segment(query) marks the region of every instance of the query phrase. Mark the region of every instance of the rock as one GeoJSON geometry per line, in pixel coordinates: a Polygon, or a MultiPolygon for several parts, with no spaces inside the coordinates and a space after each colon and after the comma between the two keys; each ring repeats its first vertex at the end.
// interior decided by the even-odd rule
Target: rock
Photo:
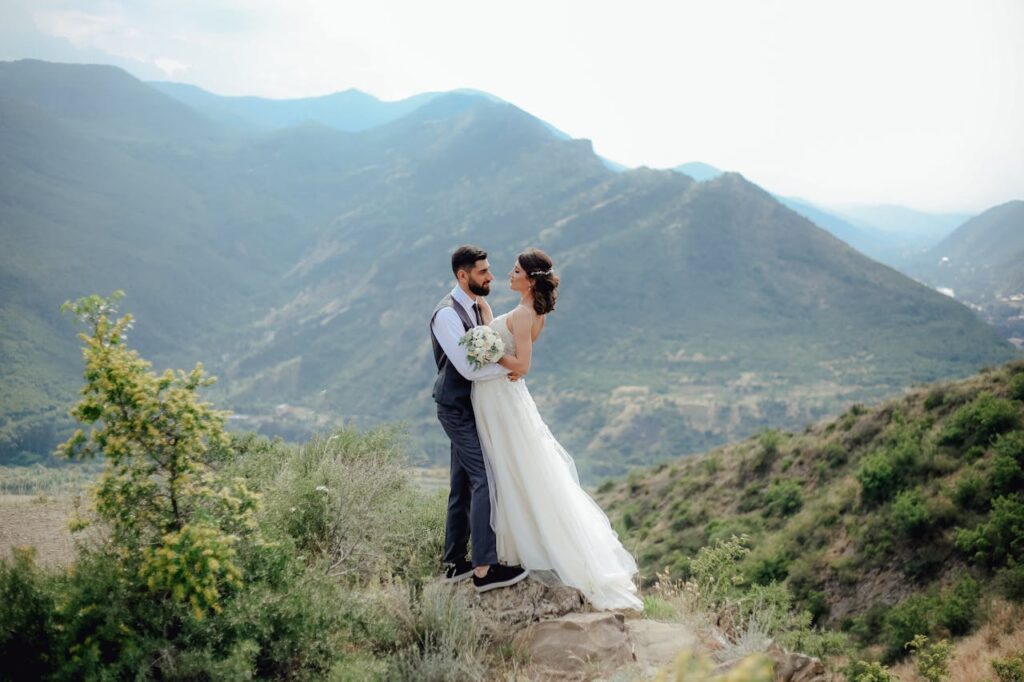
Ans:
{"type": "Polygon", "coordinates": [[[557,617],[571,613],[589,610],[581,593],[576,589],[563,585],[549,586],[531,577],[511,587],[494,590],[477,595],[470,581],[465,581],[456,588],[467,591],[470,603],[477,611],[485,628],[495,635],[502,634],[545,618],[557,617]]]}
{"type": "Polygon", "coordinates": [[[575,672],[596,667],[612,669],[634,662],[633,648],[626,630],[624,618],[621,614],[610,612],[576,613],[536,623],[517,636],[517,644],[530,653],[532,665],[548,671],[575,672]]]}
{"type": "Polygon", "coordinates": [[[775,681],[780,682],[823,682],[827,680],[825,668],[820,659],[793,652],[788,652],[776,644],[772,644],[765,653],[775,661],[775,681]]]}
{"type": "Polygon", "coordinates": [[[626,622],[626,630],[633,644],[637,663],[647,666],[660,667],[671,664],[682,651],[699,648],[701,644],[696,633],[688,626],[677,623],[670,623],[652,620],[631,620],[626,622]]]}

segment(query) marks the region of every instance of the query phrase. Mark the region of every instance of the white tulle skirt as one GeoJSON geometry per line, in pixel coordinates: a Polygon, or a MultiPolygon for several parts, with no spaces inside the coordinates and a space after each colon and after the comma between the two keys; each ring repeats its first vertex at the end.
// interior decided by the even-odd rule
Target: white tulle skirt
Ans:
{"type": "Polygon", "coordinates": [[[473,383],[472,401],[478,430],[488,470],[492,502],[492,525],[495,530],[499,560],[509,564],[519,564],[532,571],[553,571],[562,583],[578,588],[597,609],[643,609],[632,579],[638,570],[635,560],[623,547],[604,512],[580,485],[574,461],[553,436],[541,417],[524,381],[511,382],[504,378],[473,383]]]}

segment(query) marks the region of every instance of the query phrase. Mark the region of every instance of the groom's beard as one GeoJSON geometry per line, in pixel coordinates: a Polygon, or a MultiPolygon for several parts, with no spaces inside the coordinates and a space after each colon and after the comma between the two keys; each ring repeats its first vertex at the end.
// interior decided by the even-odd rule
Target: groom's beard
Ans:
{"type": "Polygon", "coordinates": [[[470,290],[473,294],[480,296],[485,296],[489,295],[490,291],[489,283],[479,283],[471,281],[467,284],[470,290]]]}

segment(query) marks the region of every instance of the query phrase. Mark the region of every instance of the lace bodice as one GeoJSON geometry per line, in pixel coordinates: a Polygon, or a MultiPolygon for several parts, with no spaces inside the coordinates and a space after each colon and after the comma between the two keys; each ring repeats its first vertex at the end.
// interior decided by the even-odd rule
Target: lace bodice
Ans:
{"type": "Polygon", "coordinates": [[[497,316],[493,319],[489,325],[498,332],[505,346],[505,355],[515,355],[515,340],[513,334],[508,328],[506,318],[510,315],[510,311],[497,316]]]}

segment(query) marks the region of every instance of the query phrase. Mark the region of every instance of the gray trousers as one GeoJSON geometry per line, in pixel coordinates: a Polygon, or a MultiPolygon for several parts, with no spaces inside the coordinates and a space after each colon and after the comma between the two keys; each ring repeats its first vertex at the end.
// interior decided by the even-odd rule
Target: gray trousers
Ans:
{"type": "Polygon", "coordinates": [[[450,492],[448,502],[443,562],[450,563],[465,559],[467,542],[471,541],[472,564],[476,566],[497,564],[495,535],[490,523],[491,508],[484,458],[478,435],[471,405],[450,406],[437,404],[438,418],[451,442],[450,492]]]}

